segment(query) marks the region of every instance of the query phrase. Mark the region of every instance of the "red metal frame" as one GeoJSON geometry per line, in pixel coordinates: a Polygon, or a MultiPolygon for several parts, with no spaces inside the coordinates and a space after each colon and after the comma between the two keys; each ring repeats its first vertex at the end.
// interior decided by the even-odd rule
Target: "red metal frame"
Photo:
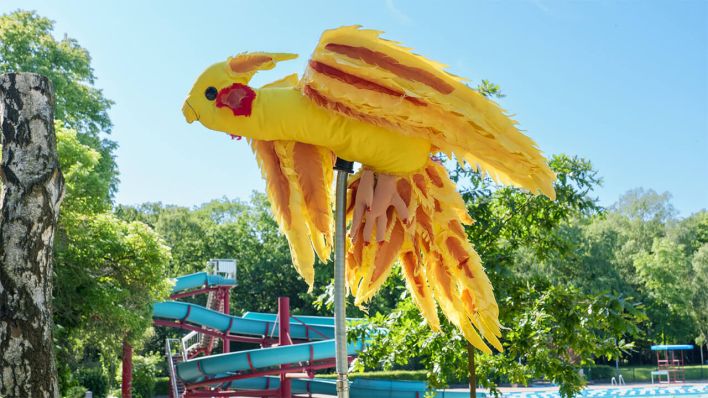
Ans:
{"type": "MultiPolygon", "coordinates": [[[[685,367],[684,354],[683,350],[679,350],[681,354],[681,359],[675,357],[675,350],[670,350],[656,350],[657,362],[657,370],[663,370],[667,372],[667,383],[685,383],[685,367]],[[660,353],[664,353],[662,360],[660,353]],[[669,354],[670,352],[671,359],[669,359],[669,354]],[[671,379],[673,374],[673,380],[671,379]]],[[[659,384],[662,384],[660,376],[659,378],[659,384]]]]}
{"type": "Polygon", "coordinates": [[[275,369],[256,371],[245,373],[242,374],[210,379],[195,383],[189,384],[185,387],[190,391],[203,387],[208,387],[212,385],[225,383],[237,380],[279,374],[285,370],[289,373],[310,373],[311,371],[332,368],[336,366],[334,359],[331,359],[306,365],[292,366],[282,369],[275,369]]]}
{"type": "Polygon", "coordinates": [[[182,321],[170,321],[158,319],[152,321],[156,326],[162,326],[182,329],[191,331],[195,331],[212,336],[233,341],[258,344],[268,346],[277,343],[278,339],[276,338],[262,337],[251,337],[227,334],[196,326],[190,324],[182,321]]]}
{"type": "MultiPolygon", "coordinates": [[[[293,344],[292,339],[290,337],[290,318],[289,297],[279,297],[278,306],[279,334],[279,345],[281,346],[293,344]]],[[[286,365],[281,366],[280,379],[280,398],[291,398],[291,380],[286,377],[288,368],[286,365]]]]}
{"type": "Polygon", "coordinates": [[[170,299],[176,300],[177,299],[194,296],[200,294],[207,293],[218,290],[222,286],[216,286],[210,287],[204,286],[204,287],[194,290],[192,290],[180,293],[177,293],[170,295],[170,299]]]}
{"type": "Polygon", "coordinates": [[[127,340],[124,340],[122,350],[122,371],[121,394],[123,398],[132,398],[132,347],[127,340]]]}
{"type": "MultiPolygon", "coordinates": [[[[253,390],[239,391],[237,392],[238,396],[255,397],[276,397],[280,396],[280,389],[271,389],[269,390],[253,390]]],[[[206,390],[202,391],[190,392],[186,397],[227,397],[233,397],[235,393],[234,391],[207,391],[206,390]]]]}

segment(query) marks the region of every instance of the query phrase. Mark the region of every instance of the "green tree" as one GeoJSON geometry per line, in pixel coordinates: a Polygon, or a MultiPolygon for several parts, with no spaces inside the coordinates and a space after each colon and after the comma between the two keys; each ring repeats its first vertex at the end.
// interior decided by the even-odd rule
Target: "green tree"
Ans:
{"type": "Polygon", "coordinates": [[[35,12],[18,10],[0,17],[0,41],[3,45],[0,49],[0,73],[15,72],[33,72],[49,77],[56,91],[56,104],[55,117],[65,122],[67,126],[83,133],[96,135],[100,132],[109,131],[112,125],[107,112],[113,102],[104,97],[100,89],[93,87],[95,77],[88,51],[80,46],[76,40],[66,36],[61,40],[56,40],[52,35],[54,27],[53,21],[40,16],[35,12]]]}
{"type": "Polygon", "coordinates": [[[706,262],[708,250],[707,234],[708,228],[708,212],[702,211],[686,219],[667,226],[665,236],[661,238],[655,238],[650,249],[640,251],[634,255],[634,264],[641,289],[651,300],[650,313],[660,335],[655,333],[655,341],[679,343],[697,339],[706,336],[708,320],[705,309],[708,308],[708,294],[704,291],[708,281],[708,266],[706,262]]]}
{"type": "Polygon", "coordinates": [[[61,380],[64,390],[76,382],[72,375],[85,359],[102,360],[104,367],[113,368],[124,337],[138,346],[152,322],[151,306],[154,301],[164,299],[170,291],[165,277],[170,258],[169,249],[154,231],[144,223],[123,221],[112,215],[100,193],[106,193],[110,184],[96,170],[100,164],[100,152],[79,142],[76,131],[63,126],[57,121],[57,142],[60,164],[65,176],[66,191],[56,237],[55,252],[55,281],[54,304],[55,336],[61,380]]]}
{"type": "Polygon", "coordinates": [[[91,59],[87,50],[80,46],[76,40],[65,36],[60,41],[53,37],[54,22],[31,11],[19,10],[8,14],[0,15],[0,65],[0,73],[15,72],[34,72],[48,77],[54,85],[56,96],[55,118],[63,121],[66,126],[77,131],[79,140],[100,153],[101,157],[95,171],[103,179],[110,182],[111,190],[104,193],[103,199],[108,203],[117,183],[117,168],[113,154],[117,144],[101,137],[101,133],[109,133],[112,127],[108,112],[112,104],[94,84],[96,77],[90,64],[91,59]]]}
{"type": "Polygon", "coordinates": [[[561,281],[573,281],[585,291],[622,293],[644,303],[649,320],[644,326],[647,341],[638,342],[645,346],[654,343],[687,342],[702,334],[698,329],[701,324],[694,300],[700,301],[701,290],[690,283],[695,273],[692,268],[693,259],[702,245],[708,240],[708,212],[702,211],[682,220],[677,218],[668,193],[659,194],[651,190],[635,189],[627,192],[603,215],[575,225],[580,245],[578,266],[560,273],[561,281]]]}

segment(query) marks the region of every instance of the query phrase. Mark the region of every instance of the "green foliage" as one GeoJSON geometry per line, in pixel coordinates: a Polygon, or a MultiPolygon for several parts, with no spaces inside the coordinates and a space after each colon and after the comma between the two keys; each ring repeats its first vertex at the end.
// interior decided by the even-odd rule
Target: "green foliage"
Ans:
{"type": "Polygon", "coordinates": [[[77,373],[77,379],[81,385],[92,392],[94,397],[99,398],[105,398],[109,391],[109,378],[104,371],[102,367],[98,366],[93,367],[85,367],[80,369],[77,373]]]}
{"type": "Polygon", "coordinates": [[[500,86],[489,81],[490,80],[483,79],[480,83],[475,89],[481,94],[486,97],[491,98],[504,98],[506,95],[501,92],[500,86]]]}
{"type": "Polygon", "coordinates": [[[70,211],[82,213],[96,213],[110,210],[110,181],[104,178],[97,170],[102,157],[100,152],[80,142],[76,130],[64,127],[60,120],[55,125],[60,165],[65,181],[65,199],[62,205],[62,211],[70,211]]]}
{"type": "Polygon", "coordinates": [[[169,393],[170,388],[169,383],[169,377],[167,376],[161,376],[163,377],[158,377],[154,380],[156,380],[155,389],[155,395],[158,396],[163,396],[161,395],[167,396],[169,393]]]}
{"type": "Polygon", "coordinates": [[[575,287],[537,284],[520,287],[521,295],[517,298],[508,298],[500,304],[509,312],[516,315],[509,325],[515,325],[504,334],[506,353],[489,358],[482,355],[480,366],[480,379],[489,381],[504,375],[512,383],[526,384],[532,378],[545,378],[560,384],[560,393],[564,396],[574,396],[584,385],[586,380],[578,373],[579,368],[593,363],[596,358],[613,359],[632,348],[634,344],[623,339],[637,337],[639,330],[637,325],[645,319],[644,314],[638,310],[636,305],[621,298],[608,295],[585,295],[575,287]],[[486,361],[490,361],[490,366],[484,366],[486,361]]]}
{"type": "Polygon", "coordinates": [[[66,122],[68,126],[86,133],[96,134],[100,131],[108,131],[112,127],[107,112],[112,103],[104,97],[101,91],[93,86],[95,75],[90,63],[91,59],[87,50],[81,47],[76,40],[65,36],[62,40],[57,40],[51,35],[54,28],[53,21],[40,16],[34,11],[18,11],[0,16],[0,42],[4,43],[0,48],[0,73],[15,72],[33,72],[49,77],[53,84],[56,92],[56,104],[55,117],[66,122]]]}
{"type": "Polygon", "coordinates": [[[704,289],[706,279],[700,265],[701,249],[708,235],[708,212],[701,211],[683,220],[678,220],[668,194],[658,194],[651,190],[636,189],[625,194],[602,216],[577,224],[572,231],[579,243],[578,264],[563,268],[563,272],[555,274],[554,279],[561,284],[572,281],[586,291],[622,293],[644,303],[650,321],[645,325],[647,340],[642,344],[659,343],[685,343],[702,334],[701,327],[707,323],[705,311],[699,310],[707,305],[704,289]]]}
{"type": "MultiPolygon", "coordinates": [[[[165,359],[162,355],[154,353],[149,353],[145,355],[134,355],[132,358],[132,393],[134,398],[153,398],[157,393],[156,388],[159,374],[165,359]]],[[[117,371],[116,379],[116,383],[120,383],[122,378],[122,367],[117,371]]]]}
{"type": "Polygon", "coordinates": [[[144,224],[137,222],[128,223],[117,219],[109,214],[97,214],[88,216],[66,212],[60,227],[61,233],[56,243],[57,281],[55,299],[55,322],[65,328],[70,328],[84,340],[89,341],[113,352],[117,352],[122,342],[122,335],[138,341],[151,323],[151,304],[156,300],[165,298],[169,291],[165,277],[169,256],[169,250],[152,230],[144,224]]]}
{"type": "Polygon", "coordinates": [[[86,393],[89,390],[85,387],[81,386],[73,386],[75,387],[68,388],[63,395],[64,398],[84,398],[86,393]]]}
{"type": "Polygon", "coordinates": [[[607,380],[611,380],[612,377],[616,377],[617,372],[615,368],[607,365],[594,365],[588,368],[584,368],[584,372],[588,380],[607,382],[607,380]]]}
{"type": "Polygon", "coordinates": [[[109,133],[112,125],[108,112],[113,102],[105,98],[101,90],[94,87],[95,75],[90,63],[91,59],[88,51],[79,45],[77,41],[65,35],[62,40],[55,39],[52,34],[54,27],[53,21],[40,16],[36,12],[19,10],[11,13],[0,15],[0,58],[0,73],[15,72],[32,72],[47,76],[54,84],[56,101],[55,119],[63,121],[65,126],[78,132],[78,138],[81,143],[89,146],[101,154],[96,170],[101,179],[109,184],[111,195],[116,188],[118,171],[114,158],[115,142],[101,138],[100,132],[109,133]]]}
{"type": "Polygon", "coordinates": [[[151,303],[168,295],[168,287],[164,277],[169,260],[169,250],[154,232],[145,224],[138,222],[127,223],[110,214],[110,182],[99,172],[101,153],[80,141],[77,132],[57,122],[57,146],[60,164],[66,180],[66,190],[55,239],[54,329],[61,386],[65,390],[73,385],[72,372],[81,368],[87,349],[101,349],[103,358],[110,362],[116,360],[123,336],[127,336],[136,343],[143,339],[145,332],[151,325],[151,303]]]}

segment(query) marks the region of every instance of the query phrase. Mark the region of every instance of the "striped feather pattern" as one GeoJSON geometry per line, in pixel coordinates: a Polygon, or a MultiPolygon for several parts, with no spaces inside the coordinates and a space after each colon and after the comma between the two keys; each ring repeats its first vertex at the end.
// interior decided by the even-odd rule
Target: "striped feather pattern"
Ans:
{"type": "Polygon", "coordinates": [[[534,193],[555,197],[552,184],[555,177],[534,142],[518,130],[516,123],[497,105],[463,83],[463,79],[445,72],[444,65],[429,60],[392,41],[381,39],[379,31],[359,29],[356,25],[325,31],[310,60],[299,86],[303,93],[319,105],[344,115],[408,135],[427,139],[438,149],[487,173],[498,182],[522,187],[534,193]]]}

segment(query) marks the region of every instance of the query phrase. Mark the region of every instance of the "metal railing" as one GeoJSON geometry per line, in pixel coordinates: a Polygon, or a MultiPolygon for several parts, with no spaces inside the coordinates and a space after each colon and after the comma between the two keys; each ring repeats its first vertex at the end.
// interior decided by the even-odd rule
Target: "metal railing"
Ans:
{"type": "Polygon", "coordinates": [[[184,357],[185,361],[188,357],[186,355],[192,352],[197,349],[200,345],[203,337],[201,333],[196,331],[192,331],[181,338],[181,343],[182,349],[184,353],[184,357]]]}
{"type": "Polygon", "coordinates": [[[611,380],[611,385],[614,386],[619,386],[626,385],[626,384],[622,375],[620,374],[616,377],[618,378],[612,377],[611,380]]]}
{"type": "MultiPolygon", "coordinates": [[[[171,385],[173,394],[173,398],[179,398],[179,392],[177,384],[177,376],[174,361],[172,342],[181,344],[181,339],[175,339],[167,338],[165,341],[165,353],[167,361],[170,380],[171,385]]],[[[183,345],[180,348],[182,352],[182,360],[186,359],[185,351],[183,345]]]]}

